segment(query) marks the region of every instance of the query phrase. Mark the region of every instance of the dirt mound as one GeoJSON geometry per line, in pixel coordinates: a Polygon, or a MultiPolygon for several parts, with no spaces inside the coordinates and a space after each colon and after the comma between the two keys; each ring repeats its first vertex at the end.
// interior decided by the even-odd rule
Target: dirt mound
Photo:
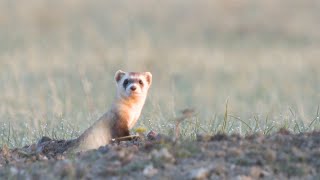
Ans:
{"type": "Polygon", "coordinates": [[[132,141],[124,141],[110,144],[96,150],[74,154],[65,152],[72,141],[57,141],[44,138],[35,144],[21,148],[9,149],[4,145],[0,151],[0,177],[11,178],[36,178],[45,179],[68,178],[108,178],[118,177],[128,179],[129,177],[143,179],[153,178],[158,179],[219,179],[223,178],[232,179],[239,178],[256,179],[261,178],[272,179],[276,178],[287,179],[293,177],[315,179],[320,176],[320,132],[313,132],[297,134],[292,134],[284,129],[271,135],[254,134],[243,137],[235,134],[231,135],[218,134],[214,136],[199,135],[196,141],[175,141],[168,137],[153,132],[132,141]]]}

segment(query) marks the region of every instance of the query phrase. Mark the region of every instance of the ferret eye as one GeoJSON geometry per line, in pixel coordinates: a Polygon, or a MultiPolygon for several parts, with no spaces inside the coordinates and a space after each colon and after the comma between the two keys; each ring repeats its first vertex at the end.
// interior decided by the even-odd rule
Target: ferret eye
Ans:
{"type": "Polygon", "coordinates": [[[125,87],[128,83],[128,79],[125,79],[123,84],[125,87]]]}
{"type": "Polygon", "coordinates": [[[139,84],[142,85],[143,85],[143,81],[141,80],[139,80],[139,84]]]}

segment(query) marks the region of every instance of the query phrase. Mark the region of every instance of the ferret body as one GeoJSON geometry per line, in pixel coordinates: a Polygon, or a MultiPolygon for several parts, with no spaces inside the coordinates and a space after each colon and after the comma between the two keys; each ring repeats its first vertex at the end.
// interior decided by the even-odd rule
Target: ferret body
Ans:
{"type": "Polygon", "coordinates": [[[83,151],[100,148],[100,146],[104,146],[110,143],[111,139],[130,135],[129,131],[136,123],[140,115],[146,99],[148,91],[152,81],[152,74],[149,72],[124,72],[120,70],[115,73],[115,79],[117,86],[117,95],[115,100],[110,110],[101,117],[89,128],[81,135],[75,140],[75,144],[73,150],[77,151],[83,151]]]}

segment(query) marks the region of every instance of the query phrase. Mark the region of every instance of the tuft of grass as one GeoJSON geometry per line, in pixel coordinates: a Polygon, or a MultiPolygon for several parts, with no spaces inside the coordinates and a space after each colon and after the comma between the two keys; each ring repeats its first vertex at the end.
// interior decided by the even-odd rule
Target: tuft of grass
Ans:
{"type": "Polygon", "coordinates": [[[225,110],[223,122],[220,132],[221,130],[221,133],[225,134],[226,132],[227,125],[228,121],[228,103],[229,99],[227,99],[225,107],[225,110]]]}

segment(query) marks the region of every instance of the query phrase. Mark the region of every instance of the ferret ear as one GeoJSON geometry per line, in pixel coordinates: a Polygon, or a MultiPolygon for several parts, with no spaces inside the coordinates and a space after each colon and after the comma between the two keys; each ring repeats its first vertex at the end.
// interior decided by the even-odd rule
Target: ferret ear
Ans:
{"type": "Polygon", "coordinates": [[[148,82],[149,86],[151,85],[152,81],[152,74],[149,72],[145,72],[146,80],[148,82]]]}
{"type": "Polygon", "coordinates": [[[124,71],[120,70],[118,70],[115,74],[115,78],[116,82],[119,82],[126,73],[124,71]]]}

